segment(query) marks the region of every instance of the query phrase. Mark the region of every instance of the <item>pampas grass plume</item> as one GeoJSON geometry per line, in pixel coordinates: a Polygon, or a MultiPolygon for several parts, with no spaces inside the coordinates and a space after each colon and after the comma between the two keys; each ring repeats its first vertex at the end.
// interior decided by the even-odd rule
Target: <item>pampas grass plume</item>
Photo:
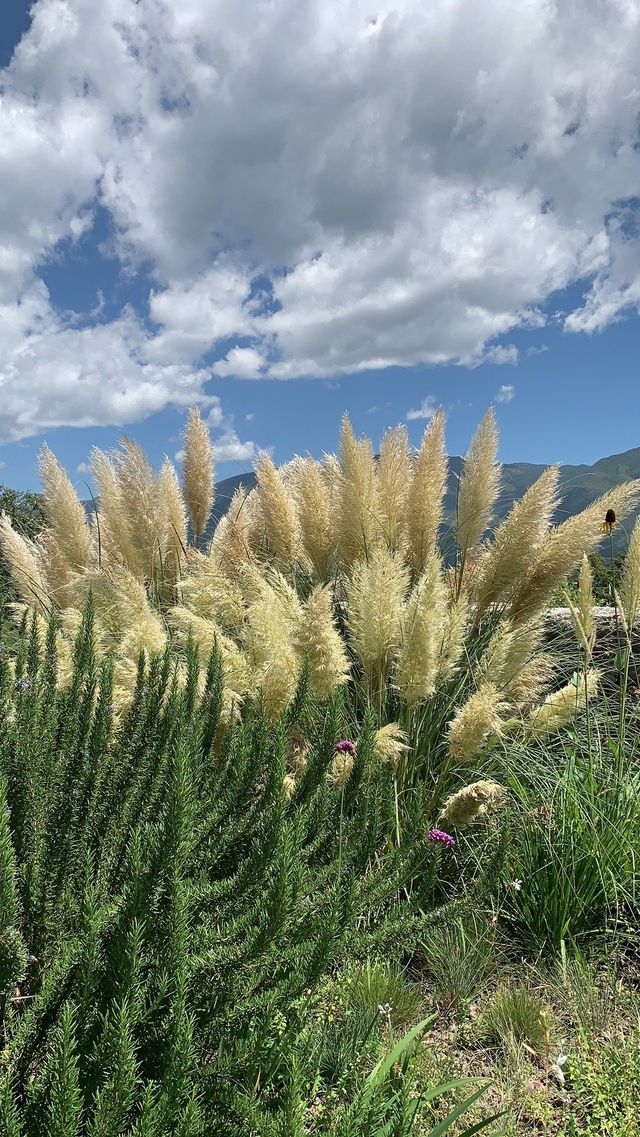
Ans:
{"type": "Polygon", "coordinates": [[[585,706],[585,701],[593,698],[597,692],[599,680],[598,672],[591,668],[584,677],[582,674],[577,675],[575,683],[571,682],[546,697],[542,704],[532,710],[528,722],[527,729],[529,734],[535,737],[541,737],[555,732],[570,723],[585,706]]]}
{"type": "Polygon", "coordinates": [[[10,576],[18,594],[27,605],[32,605],[42,612],[47,612],[48,589],[43,570],[40,551],[34,542],[22,536],[13,528],[9,515],[2,513],[0,517],[0,546],[8,567],[10,576]]]}
{"type": "Polygon", "coordinates": [[[482,816],[496,811],[504,804],[506,793],[505,788],[495,781],[489,779],[478,781],[464,787],[447,798],[444,803],[443,810],[439,818],[439,823],[461,827],[482,816]]]}
{"type": "Polygon", "coordinates": [[[321,700],[328,699],[336,688],[345,684],[349,675],[349,663],[342,639],[333,619],[331,591],[329,586],[318,586],[310,594],[305,604],[303,617],[300,623],[299,640],[301,654],[308,661],[309,671],[309,687],[313,696],[321,700]]]}
{"type": "Polygon", "coordinates": [[[422,572],[437,543],[439,529],[442,519],[448,469],[444,433],[446,419],[439,409],[433,416],[425,433],[414,463],[413,475],[410,481],[407,497],[406,535],[409,547],[409,557],[414,576],[422,572]]]}
{"type": "Polygon", "coordinates": [[[92,537],[85,510],[69,478],[49,448],[44,444],[39,457],[39,471],[43,485],[44,506],[49,528],[46,533],[46,548],[51,551],[51,569],[49,584],[55,596],[59,599],[72,574],[89,567],[94,558],[92,537]]]}
{"type": "Polygon", "coordinates": [[[391,722],[378,729],[375,733],[373,743],[373,753],[380,761],[388,763],[395,772],[397,770],[404,754],[410,751],[408,735],[396,722],[391,722]]]}
{"type": "Polygon", "coordinates": [[[348,416],[344,415],[341,432],[338,525],[338,557],[343,568],[348,569],[356,559],[370,556],[378,543],[380,535],[375,461],[371,444],[368,439],[356,440],[348,416]]]}
{"type": "Polygon", "coordinates": [[[386,431],[382,441],[377,469],[378,501],[379,514],[383,537],[389,547],[396,550],[402,546],[405,536],[405,524],[406,504],[412,469],[411,455],[407,431],[404,426],[399,426],[386,431]]]}
{"type": "Polygon", "coordinates": [[[460,478],[457,509],[457,541],[462,566],[471,550],[477,545],[490,523],[500,484],[500,468],[497,463],[498,434],[495,413],[491,408],[476,430],[465,458],[463,473],[460,478]]]}
{"type": "MultiPolygon", "coordinates": [[[[406,604],[402,621],[401,644],[398,651],[394,684],[407,706],[414,707],[434,692],[443,643],[446,613],[446,595],[439,554],[432,552],[424,570],[414,586],[406,604]]],[[[385,606],[384,593],[381,593],[380,608],[385,606]]]]}
{"type": "Polygon", "coordinates": [[[291,492],[286,486],[280,473],[275,467],[270,457],[266,454],[261,454],[256,464],[257,492],[259,497],[262,517],[270,550],[274,563],[281,568],[288,569],[294,564],[299,543],[299,531],[294,498],[291,492]]]}
{"type": "Polygon", "coordinates": [[[361,662],[368,681],[378,685],[386,679],[393,655],[400,642],[403,605],[408,582],[408,572],[399,555],[382,546],[374,551],[369,560],[358,562],[346,587],[347,595],[347,622],[353,647],[361,662]]]}
{"type": "Polygon", "coordinates": [[[204,532],[214,501],[214,474],[213,449],[208,429],[202,420],[198,407],[192,407],[189,413],[185,437],[183,468],[183,486],[184,496],[196,543],[204,532]]]}
{"type": "Polygon", "coordinates": [[[467,762],[476,755],[491,735],[500,733],[502,724],[501,713],[505,708],[505,702],[498,688],[492,682],[484,682],[459,710],[448,725],[447,734],[449,752],[454,761],[467,762]]]}
{"type": "Polygon", "coordinates": [[[626,557],[620,592],[620,601],[629,629],[633,630],[635,623],[640,612],[640,518],[634,525],[626,557]]]}

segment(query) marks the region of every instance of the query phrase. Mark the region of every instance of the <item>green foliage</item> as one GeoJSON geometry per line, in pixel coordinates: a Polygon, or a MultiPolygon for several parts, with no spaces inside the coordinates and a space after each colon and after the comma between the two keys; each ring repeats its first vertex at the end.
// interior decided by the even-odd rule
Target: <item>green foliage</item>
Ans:
{"type": "Polygon", "coordinates": [[[496,965],[497,952],[494,931],[480,915],[472,912],[449,919],[444,919],[442,926],[433,925],[420,945],[420,957],[433,984],[434,994],[442,1005],[459,1012],[466,1008],[496,965]]]}
{"type": "Polygon", "coordinates": [[[565,1131],[567,1137],[635,1137],[640,1133],[640,1114],[638,1110],[638,1101],[640,1097],[640,1035],[637,1030],[630,1036],[603,1040],[596,1046],[589,1047],[583,1042],[575,1054],[571,1055],[567,1068],[567,1077],[571,1098],[571,1107],[565,1131]]]}
{"type": "Polygon", "coordinates": [[[507,886],[503,911],[510,928],[531,953],[547,948],[558,950],[564,941],[579,941],[602,932],[625,912],[633,918],[637,910],[637,858],[640,817],[640,780],[632,758],[607,733],[605,721],[587,735],[518,755],[521,773],[512,773],[510,783],[516,807],[512,825],[510,859],[512,885],[507,886]]]}
{"type": "MultiPolygon", "coordinates": [[[[395,816],[388,781],[366,776],[367,738],[359,749],[360,766],[345,789],[333,789],[326,775],[342,722],[340,701],[320,709],[302,691],[283,724],[273,730],[255,707],[219,739],[223,675],[218,657],[211,659],[203,696],[197,694],[197,658],[189,648],[187,681],[180,682],[173,654],[141,662],[133,704],[121,721],[115,721],[110,664],[95,658],[91,602],[76,642],[74,676],[67,691],[57,691],[53,626],[43,642],[34,621],[18,642],[14,669],[0,658],[0,929],[1,1011],[0,1132],[17,1137],[196,1137],[220,1132],[231,1137],[294,1137],[307,1132],[409,1137],[420,1102],[414,1090],[414,1061],[423,1022],[398,1041],[371,1001],[383,994],[399,1003],[398,1025],[413,1020],[418,1004],[402,975],[377,965],[356,965],[392,943],[403,926],[405,950],[429,922],[424,880],[437,889],[439,855],[415,816],[409,846],[395,846],[395,816]],[[297,795],[289,802],[283,788],[289,730],[302,726],[313,739],[313,752],[297,795]],[[337,970],[358,976],[339,1022],[329,1022],[317,994],[337,970]]],[[[459,1105],[432,1132],[447,1133],[467,1106],[459,1105]]]]}
{"type": "Polygon", "coordinates": [[[530,1052],[542,1056],[548,1055],[550,1046],[550,1024],[549,1011],[543,998],[535,991],[527,987],[517,986],[505,986],[495,992],[484,1014],[484,1021],[489,1035],[506,1048],[515,1044],[524,1044],[530,1052]]]}

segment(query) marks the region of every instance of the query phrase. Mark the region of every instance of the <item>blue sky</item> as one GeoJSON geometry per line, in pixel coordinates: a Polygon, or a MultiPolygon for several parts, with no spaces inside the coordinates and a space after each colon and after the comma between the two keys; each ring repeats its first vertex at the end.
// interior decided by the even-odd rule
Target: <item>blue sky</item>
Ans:
{"type": "Polygon", "coordinates": [[[416,446],[434,406],[447,408],[449,452],[461,453],[490,402],[498,408],[503,461],[586,462],[640,445],[639,353],[640,5],[613,0],[579,10],[526,5],[515,20],[503,0],[488,0],[480,23],[471,0],[383,3],[355,0],[347,16],[337,2],[280,0],[266,8],[185,0],[177,13],[154,1],[37,0],[31,27],[26,4],[14,0],[0,27],[0,148],[0,481],[19,488],[38,488],[34,461],[44,438],[80,483],[93,445],[110,448],[125,431],[141,441],[155,461],[179,453],[187,406],[198,399],[217,443],[219,478],[248,469],[260,448],[270,448],[277,460],[335,449],[342,412],[377,442],[386,427],[404,421],[416,446]]]}

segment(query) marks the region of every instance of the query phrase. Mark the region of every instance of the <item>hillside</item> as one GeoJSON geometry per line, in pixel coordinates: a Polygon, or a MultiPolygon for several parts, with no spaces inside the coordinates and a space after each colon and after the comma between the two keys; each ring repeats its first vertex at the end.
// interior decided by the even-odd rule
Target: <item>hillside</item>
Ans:
{"type": "MultiPolygon", "coordinates": [[[[556,518],[559,522],[579,512],[597,498],[622,481],[640,477],[640,447],[600,459],[592,465],[565,465],[560,467],[562,499],[556,518]]],[[[520,497],[546,468],[545,464],[523,463],[505,463],[502,468],[502,489],[496,511],[498,520],[506,515],[515,500],[520,497]]],[[[211,529],[226,510],[235,491],[241,484],[249,491],[255,484],[255,476],[252,471],[221,480],[216,487],[216,499],[211,529]]],[[[445,502],[446,515],[449,521],[454,518],[457,484],[463,461],[458,455],[449,458],[449,480],[445,502]]],[[[632,522],[628,522],[623,530],[618,530],[614,535],[614,548],[624,547],[632,522]]]]}

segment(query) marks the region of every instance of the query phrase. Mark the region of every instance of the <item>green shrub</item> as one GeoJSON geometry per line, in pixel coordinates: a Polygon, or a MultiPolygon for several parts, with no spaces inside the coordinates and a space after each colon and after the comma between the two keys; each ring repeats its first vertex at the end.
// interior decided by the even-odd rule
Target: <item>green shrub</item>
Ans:
{"type": "Polygon", "coordinates": [[[550,1049],[550,1012],[543,998],[536,992],[527,987],[517,986],[505,986],[495,992],[484,1013],[484,1022],[489,1035],[506,1048],[515,1044],[522,1044],[532,1053],[539,1056],[548,1056],[550,1049]]]}
{"type": "Polygon", "coordinates": [[[419,957],[423,963],[432,984],[433,995],[443,1007],[461,1012],[475,996],[488,976],[495,968],[497,955],[494,931],[482,917],[473,913],[443,921],[442,926],[432,926],[421,944],[419,957]]]}

